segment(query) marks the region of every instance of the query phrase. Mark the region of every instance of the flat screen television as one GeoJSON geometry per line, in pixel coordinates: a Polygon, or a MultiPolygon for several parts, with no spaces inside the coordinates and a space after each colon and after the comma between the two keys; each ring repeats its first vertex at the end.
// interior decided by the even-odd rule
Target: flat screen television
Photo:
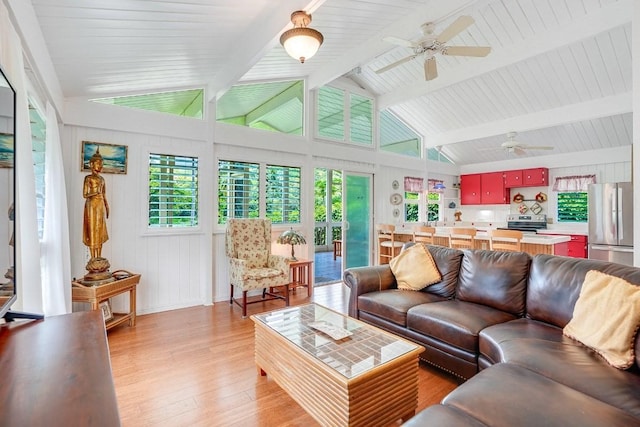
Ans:
{"type": "Polygon", "coordinates": [[[15,110],[16,93],[2,69],[0,67],[0,317],[12,321],[10,309],[17,298],[16,273],[15,265],[16,259],[15,240],[15,184],[16,178],[15,145],[15,131],[16,127],[15,110]]]}

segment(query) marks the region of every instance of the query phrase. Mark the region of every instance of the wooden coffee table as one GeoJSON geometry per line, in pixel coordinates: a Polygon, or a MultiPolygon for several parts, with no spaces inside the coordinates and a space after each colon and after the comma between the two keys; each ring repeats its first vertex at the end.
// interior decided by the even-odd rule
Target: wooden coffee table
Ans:
{"type": "Polygon", "coordinates": [[[251,316],[255,326],[255,359],[261,375],[268,375],[277,383],[316,420],[323,426],[387,426],[401,419],[405,421],[415,414],[418,398],[418,356],[424,349],[416,344],[382,330],[316,304],[308,304],[251,316]],[[310,322],[320,322],[347,330],[350,336],[337,340],[309,326],[310,322]]]}

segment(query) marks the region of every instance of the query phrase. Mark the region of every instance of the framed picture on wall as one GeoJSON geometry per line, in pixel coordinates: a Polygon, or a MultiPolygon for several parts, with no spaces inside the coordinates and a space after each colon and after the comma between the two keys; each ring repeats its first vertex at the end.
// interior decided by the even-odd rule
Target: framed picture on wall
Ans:
{"type": "Polygon", "coordinates": [[[14,151],[13,134],[0,133],[0,168],[9,168],[13,167],[14,161],[14,151]]]}
{"type": "Polygon", "coordinates": [[[90,159],[98,150],[103,159],[103,173],[126,174],[127,172],[127,146],[88,141],[82,141],[81,163],[81,171],[91,171],[89,164],[90,159]]]}

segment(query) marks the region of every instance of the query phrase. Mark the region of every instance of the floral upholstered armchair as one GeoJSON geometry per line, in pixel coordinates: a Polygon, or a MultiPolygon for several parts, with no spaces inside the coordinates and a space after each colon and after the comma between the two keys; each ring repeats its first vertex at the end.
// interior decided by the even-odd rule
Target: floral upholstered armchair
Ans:
{"type": "Polygon", "coordinates": [[[226,253],[229,259],[230,295],[230,304],[236,303],[241,307],[243,317],[247,316],[247,304],[275,299],[284,299],[287,306],[289,305],[288,293],[289,269],[285,256],[271,255],[271,219],[229,219],[227,223],[226,238],[226,253]],[[248,291],[262,289],[262,299],[249,301],[247,297],[248,291]],[[242,290],[242,300],[240,301],[234,298],[234,286],[242,290]],[[282,288],[280,293],[272,292],[273,288],[282,288]]]}

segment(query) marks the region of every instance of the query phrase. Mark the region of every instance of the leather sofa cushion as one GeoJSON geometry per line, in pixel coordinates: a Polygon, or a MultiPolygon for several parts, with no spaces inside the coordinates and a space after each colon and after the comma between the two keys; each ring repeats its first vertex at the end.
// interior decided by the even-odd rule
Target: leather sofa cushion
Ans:
{"type": "Polygon", "coordinates": [[[479,335],[479,353],[491,362],[492,364],[504,362],[507,360],[503,352],[503,343],[514,340],[522,339],[531,342],[536,342],[536,340],[550,341],[576,345],[577,343],[573,340],[564,336],[561,329],[555,326],[529,319],[522,318],[507,322],[490,326],[482,330],[479,335]]]}
{"type": "Polygon", "coordinates": [[[480,304],[513,314],[519,317],[524,316],[527,282],[531,259],[528,254],[521,252],[506,252],[482,250],[465,250],[459,276],[459,283],[455,297],[460,300],[480,304]]]}
{"type": "Polygon", "coordinates": [[[456,300],[448,300],[439,302],[419,305],[410,308],[407,313],[407,327],[411,330],[436,339],[451,345],[474,353],[478,353],[478,335],[480,331],[488,326],[512,320],[517,316],[487,306],[456,300]]]}
{"type": "Polygon", "coordinates": [[[358,297],[358,308],[360,312],[365,312],[401,326],[406,326],[407,313],[409,309],[417,305],[438,301],[444,301],[443,297],[431,293],[394,289],[389,289],[384,291],[370,292],[362,295],[358,297]]]}
{"type": "Polygon", "coordinates": [[[441,405],[433,405],[421,411],[401,426],[404,427],[419,427],[432,426],[436,427],[445,426],[486,427],[487,424],[482,423],[469,415],[453,407],[441,405]]]}
{"type": "Polygon", "coordinates": [[[520,319],[491,327],[480,332],[480,353],[495,363],[505,362],[522,366],[590,396],[624,410],[640,418],[640,376],[633,373],[619,370],[609,365],[593,351],[576,341],[564,336],[561,329],[535,321],[524,319],[520,319]]]}
{"type": "Polygon", "coordinates": [[[639,419],[622,410],[552,380],[525,368],[508,363],[493,366],[481,372],[454,390],[443,399],[442,403],[462,411],[483,423],[496,427],[582,426],[580,427],[625,426],[639,425],[639,419]]]}
{"type": "MultiPolygon", "coordinates": [[[[640,269],[634,267],[602,261],[553,256],[540,254],[533,257],[530,272],[526,300],[526,317],[541,321],[563,328],[572,317],[574,307],[579,295],[586,273],[591,270],[597,270],[607,274],[622,278],[633,284],[640,285],[640,269]]],[[[636,355],[636,361],[640,361],[640,356],[636,355]]]]}

